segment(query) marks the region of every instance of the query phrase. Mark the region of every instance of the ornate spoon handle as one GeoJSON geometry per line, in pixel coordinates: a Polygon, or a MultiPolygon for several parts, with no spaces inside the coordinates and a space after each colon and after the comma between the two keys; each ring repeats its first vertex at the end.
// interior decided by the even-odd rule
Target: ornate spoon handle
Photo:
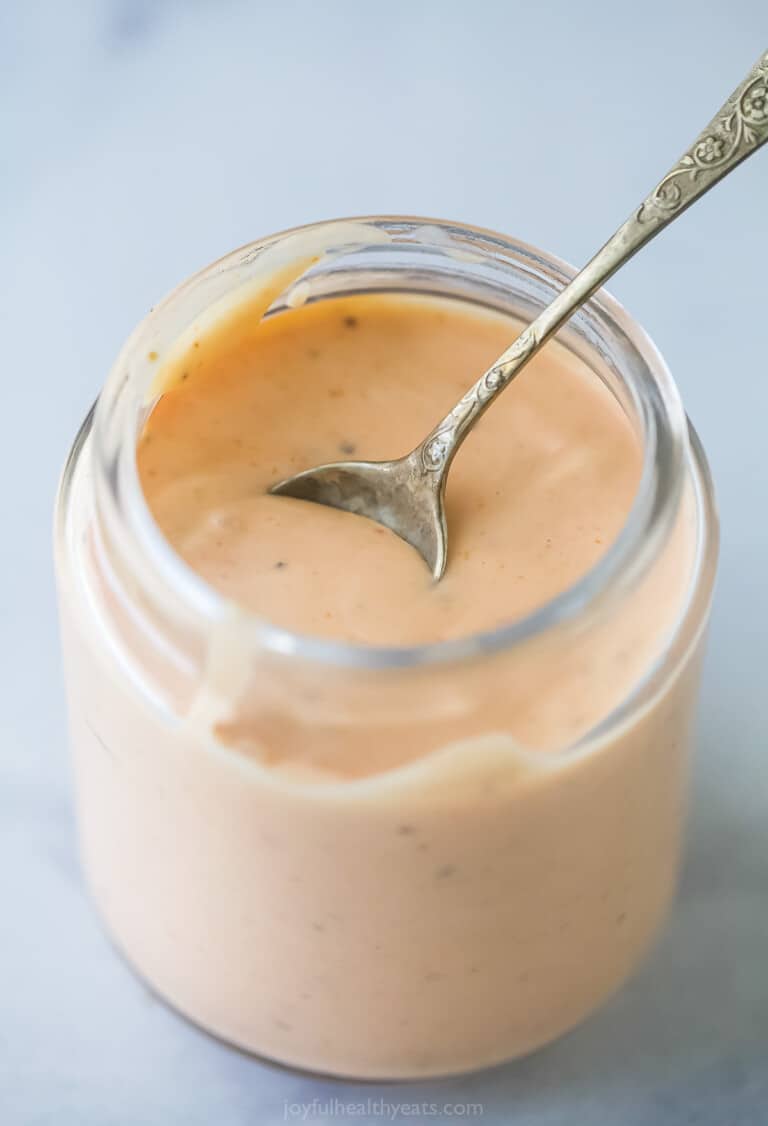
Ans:
{"type": "Polygon", "coordinates": [[[518,337],[417,448],[424,468],[444,476],[456,451],[477,420],[542,345],[611,277],[614,272],[704,193],[768,140],[768,55],[767,51],[684,155],[594,257],[540,315],[518,337]]]}

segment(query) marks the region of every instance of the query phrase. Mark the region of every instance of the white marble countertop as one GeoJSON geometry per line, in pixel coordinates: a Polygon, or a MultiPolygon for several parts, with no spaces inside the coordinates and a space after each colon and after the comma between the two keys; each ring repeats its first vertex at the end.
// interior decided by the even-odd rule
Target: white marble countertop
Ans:
{"type": "Polygon", "coordinates": [[[2,549],[0,553],[3,695],[0,717],[0,1121],[3,1126],[266,1126],[303,1115],[311,1122],[453,1121],[464,1102],[482,1103],[484,1122],[558,1126],[764,1126],[768,1121],[768,598],[766,298],[768,153],[757,157],[617,277],[614,291],[651,332],[669,361],[712,460],[723,520],[722,558],[700,716],[689,851],[679,901],[659,947],[634,981],[581,1029],[525,1061],[474,1077],[416,1087],[351,1085],[299,1076],[251,1060],[205,1037],[155,1001],[112,952],[86,899],[78,864],[66,745],[49,543],[50,512],[58,467],[122,340],[150,305],[182,277],[233,246],[282,227],[322,217],[383,211],[445,216],[506,230],[574,261],[583,261],[681,149],[768,42],[765,0],[745,0],[729,9],[706,0],[585,3],[338,2],[239,3],[234,0],[7,0],[0,8],[0,212],[3,284],[0,304],[2,549]],[[436,1103],[436,1112],[395,1117],[397,1103],[436,1103]]]}

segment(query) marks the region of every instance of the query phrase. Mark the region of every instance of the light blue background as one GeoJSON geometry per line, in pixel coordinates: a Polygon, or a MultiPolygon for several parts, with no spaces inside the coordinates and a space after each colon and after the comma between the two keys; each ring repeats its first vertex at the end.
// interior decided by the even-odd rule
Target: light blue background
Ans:
{"type": "Polygon", "coordinates": [[[8,0],[0,6],[0,305],[2,706],[0,710],[0,1122],[5,1126],[259,1126],[283,1121],[285,1100],[372,1098],[483,1101],[485,1123],[760,1126],[768,1122],[768,602],[768,352],[766,345],[768,150],[748,164],[615,278],[613,290],[648,329],[666,356],[711,457],[723,516],[722,559],[700,717],[691,842],[679,904],[656,954],[622,994],[577,1032],[521,1063],[468,1079],[413,1088],[352,1087],[276,1071],[221,1047],[158,1004],[113,955],[86,900],[76,856],[49,549],[50,512],[58,467],[123,338],[157,298],[192,271],[240,243],[286,226],[345,213],[408,212],[474,222],[517,235],[577,263],[585,260],[692,138],[768,42],[766,0],[619,3],[291,2],[262,3],[126,0],[40,3],[8,0]]]}

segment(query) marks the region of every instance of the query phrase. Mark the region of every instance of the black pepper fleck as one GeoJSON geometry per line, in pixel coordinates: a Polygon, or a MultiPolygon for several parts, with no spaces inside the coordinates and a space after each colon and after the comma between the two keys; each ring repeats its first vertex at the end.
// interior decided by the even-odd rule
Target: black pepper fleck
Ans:
{"type": "Polygon", "coordinates": [[[277,570],[284,569],[288,564],[283,560],[278,560],[274,565],[274,569],[279,569],[277,570]]]}
{"type": "Polygon", "coordinates": [[[347,441],[344,441],[338,444],[340,452],[348,456],[353,455],[356,451],[357,447],[355,443],[347,441]]]}
{"type": "Polygon", "coordinates": [[[455,865],[450,864],[444,865],[437,869],[435,875],[436,879],[440,880],[449,878],[455,874],[456,870],[455,865]]]}
{"type": "Polygon", "coordinates": [[[358,318],[352,315],[348,315],[343,318],[343,322],[345,326],[349,328],[353,328],[357,327],[358,323],[358,318]]]}

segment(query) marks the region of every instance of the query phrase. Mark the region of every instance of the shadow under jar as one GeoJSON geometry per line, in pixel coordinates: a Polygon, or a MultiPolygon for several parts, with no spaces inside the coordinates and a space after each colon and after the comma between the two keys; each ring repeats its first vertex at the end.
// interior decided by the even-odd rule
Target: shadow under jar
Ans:
{"type": "Polygon", "coordinates": [[[56,558],[83,859],[96,904],[117,946],[159,994],[201,1026],[244,1049],[300,1068],[356,1078],[415,1078],[476,1069],[529,1052],[579,1022],[626,979],[655,935],[675,889],[686,794],[689,735],[717,553],[716,519],[706,462],[663,361],[641,329],[602,292],[557,337],[616,397],[642,444],[643,476],[620,536],[583,578],[529,615],[489,633],[412,648],[375,648],[295,635],[230,604],[181,561],[153,521],[138,479],[136,444],[156,398],[156,361],[255,292],[275,318],[299,302],[378,292],[439,295],[529,321],[572,276],[571,268],[535,249],[489,232],[426,220],[375,218],[325,223],[281,234],[232,253],[188,281],[152,311],[126,344],[68,458],[57,503],[56,558]],[[283,769],[279,745],[254,752],[264,720],[314,770],[283,769]],[[366,749],[374,744],[385,751],[366,767],[366,749]]]}

